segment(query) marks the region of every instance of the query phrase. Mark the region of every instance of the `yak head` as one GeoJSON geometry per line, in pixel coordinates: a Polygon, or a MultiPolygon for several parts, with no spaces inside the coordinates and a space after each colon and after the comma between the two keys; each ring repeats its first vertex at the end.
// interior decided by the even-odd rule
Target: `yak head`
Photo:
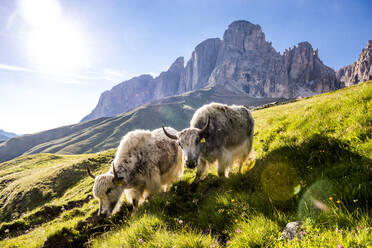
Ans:
{"type": "Polygon", "coordinates": [[[163,129],[165,135],[172,139],[176,139],[179,146],[180,146],[183,152],[184,159],[185,163],[188,168],[195,168],[197,165],[202,146],[204,146],[206,141],[206,137],[210,121],[209,116],[203,128],[199,129],[200,128],[187,128],[179,132],[175,135],[168,133],[163,125],[163,129]]]}
{"type": "Polygon", "coordinates": [[[94,179],[93,194],[94,197],[99,200],[99,210],[98,215],[103,216],[114,214],[116,212],[117,212],[120,205],[119,203],[122,195],[123,189],[123,178],[119,177],[116,173],[114,163],[112,163],[112,172],[114,173],[108,172],[98,176],[94,176],[91,172],[89,168],[87,167],[88,174],[94,179]]]}

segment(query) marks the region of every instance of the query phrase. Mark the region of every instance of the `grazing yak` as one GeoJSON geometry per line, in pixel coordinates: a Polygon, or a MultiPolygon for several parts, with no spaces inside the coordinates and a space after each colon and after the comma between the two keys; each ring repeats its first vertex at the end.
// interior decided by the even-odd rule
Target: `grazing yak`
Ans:
{"type": "Polygon", "coordinates": [[[222,104],[213,103],[203,106],[196,111],[190,122],[190,127],[183,130],[175,134],[169,133],[163,125],[163,131],[168,137],[178,141],[179,146],[182,148],[185,163],[188,168],[193,168],[197,167],[196,177],[193,182],[195,184],[199,182],[208,170],[209,165],[218,162],[218,175],[228,177],[229,171],[235,161],[239,162],[239,173],[241,172],[241,168],[244,161],[253,159],[253,150],[254,120],[249,110],[243,106],[229,106],[222,104]]]}
{"type": "MultiPolygon", "coordinates": [[[[125,193],[127,202],[131,203],[135,208],[144,202],[146,196],[164,191],[183,174],[182,151],[175,141],[166,137],[161,129],[152,131],[140,130],[131,131],[124,136],[121,141],[109,171],[96,177],[92,174],[87,167],[88,173],[95,180],[93,188],[93,194],[95,198],[99,199],[99,215],[105,215],[117,212],[120,207],[121,200],[125,193]]],[[[168,127],[172,134],[178,131],[168,127]]]]}

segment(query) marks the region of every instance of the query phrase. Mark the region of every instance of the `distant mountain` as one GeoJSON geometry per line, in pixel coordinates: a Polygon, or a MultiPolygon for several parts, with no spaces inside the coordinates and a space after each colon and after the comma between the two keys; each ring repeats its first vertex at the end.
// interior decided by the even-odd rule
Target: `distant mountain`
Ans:
{"type": "Polygon", "coordinates": [[[372,40],[369,40],[365,48],[363,48],[361,53],[357,61],[356,61],[351,65],[346,66],[337,71],[336,75],[338,80],[345,84],[345,86],[349,86],[354,85],[358,83],[367,81],[372,79],[372,40]]]}
{"type": "Polygon", "coordinates": [[[4,131],[5,130],[0,129],[0,141],[7,140],[7,139],[12,138],[17,136],[17,134],[4,131]]]}
{"type": "Polygon", "coordinates": [[[222,86],[231,91],[248,97],[263,98],[293,98],[301,96],[308,96],[338,89],[342,87],[336,79],[335,71],[323,64],[318,55],[318,49],[314,50],[308,42],[302,42],[292,48],[287,49],[282,55],[273,48],[270,42],[266,41],[260,26],[246,21],[234,21],[224,33],[223,39],[215,38],[205,40],[196,46],[189,61],[184,66],[184,58],[180,57],[164,72],[155,78],[149,75],[142,75],[120,83],[102,94],[96,107],[90,114],[81,120],[84,121],[102,117],[114,116],[131,110],[143,104],[166,97],[202,88],[211,83],[222,86]]]}
{"type": "Polygon", "coordinates": [[[232,92],[220,85],[211,85],[206,88],[186,93],[181,95],[160,99],[148,105],[142,106],[124,114],[109,118],[105,117],[68,126],[58,128],[30,135],[25,135],[8,140],[0,143],[0,162],[6,161],[21,155],[40,153],[76,154],[97,152],[117,147],[123,135],[132,130],[137,129],[153,129],[161,127],[163,125],[168,125],[180,130],[188,126],[190,120],[195,110],[204,104],[213,101],[231,104],[241,104],[249,106],[256,106],[265,104],[270,102],[281,101],[286,99],[268,98],[251,98],[244,95],[232,92]]]}

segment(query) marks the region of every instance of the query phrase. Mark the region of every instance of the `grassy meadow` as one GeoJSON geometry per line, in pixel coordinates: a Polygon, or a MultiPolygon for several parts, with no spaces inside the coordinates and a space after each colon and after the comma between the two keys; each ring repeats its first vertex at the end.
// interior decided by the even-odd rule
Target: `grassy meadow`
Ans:
{"type": "Polygon", "coordinates": [[[72,155],[40,154],[23,156],[0,164],[0,247],[170,247],[216,247],[372,247],[371,191],[372,185],[372,81],[333,92],[308,98],[291,103],[254,111],[253,115],[256,121],[254,146],[256,154],[254,168],[245,167],[243,174],[237,174],[236,167],[229,178],[218,178],[215,167],[193,193],[190,185],[196,171],[186,169],[183,177],[166,193],[153,196],[134,213],[125,203],[117,215],[97,222],[98,201],[92,198],[93,180],[86,174],[85,166],[89,165],[95,175],[107,171],[114,156],[115,149],[93,154],[72,155]],[[280,240],[283,228],[291,221],[303,221],[303,239],[280,240]]]}

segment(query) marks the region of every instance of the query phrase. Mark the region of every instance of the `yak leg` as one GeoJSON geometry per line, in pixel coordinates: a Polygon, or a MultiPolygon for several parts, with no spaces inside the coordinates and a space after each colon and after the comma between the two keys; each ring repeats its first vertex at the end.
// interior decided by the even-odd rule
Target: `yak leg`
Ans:
{"type": "MultiPolygon", "coordinates": [[[[161,172],[157,171],[153,173],[147,182],[146,186],[146,190],[149,195],[152,195],[161,192],[164,187],[164,186],[161,185],[161,178],[160,173],[161,172]]],[[[166,189],[166,186],[165,187],[166,189]]]]}
{"type": "Polygon", "coordinates": [[[143,197],[145,186],[146,185],[142,184],[136,187],[126,191],[126,197],[128,202],[133,205],[134,208],[136,208],[144,202],[143,197]]]}
{"type": "Polygon", "coordinates": [[[203,177],[206,173],[207,169],[208,165],[207,167],[207,162],[203,159],[199,159],[197,169],[196,176],[193,182],[193,184],[196,184],[201,181],[203,177]]]}
{"type": "Polygon", "coordinates": [[[225,151],[224,150],[222,156],[218,161],[218,175],[221,177],[228,177],[229,175],[230,168],[232,161],[232,156],[231,152],[225,151]]]}

